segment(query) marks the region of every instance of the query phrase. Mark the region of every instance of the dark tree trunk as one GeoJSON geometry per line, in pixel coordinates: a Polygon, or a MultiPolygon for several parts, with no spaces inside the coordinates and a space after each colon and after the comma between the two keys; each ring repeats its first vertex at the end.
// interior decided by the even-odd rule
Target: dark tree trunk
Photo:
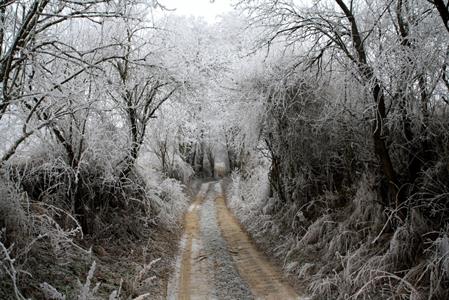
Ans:
{"type": "Polygon", "coordinates": [[[388,148],[385,141],[387,137],[384,128],[384,123],[387,114],[386,111],[385,98],[381,84],[375,76],[371,67],[369,66],[366,53],[363,42],[364,40],[360,34],[356,20],[352,12],[342,0],[335,0],[344,13],[351,26],[351,35],[354,47],[357,54],[357,58],[356,62],[361,75],[366,83],[370,83],[374,82],[371,92],[375,104],[376,112],[375,121],[373,125],[372,132],[375,153],[378,158],[382,172],[388,181],[388,199],[384,199],[386,205],[391,206],[394,199],[398,200],[396,206],[400,205],[401,199],[398,199],[397,195],[399,186],[397,176],[392,163],[388,148]]]}
{"type": "Polygon", "coordinates": [[[444,0],[434,0],[433,3],[437,9],[440,15],[445,27],[449,33],[449,1],[447,5],[446,3],[445,5],[444,0]]]}

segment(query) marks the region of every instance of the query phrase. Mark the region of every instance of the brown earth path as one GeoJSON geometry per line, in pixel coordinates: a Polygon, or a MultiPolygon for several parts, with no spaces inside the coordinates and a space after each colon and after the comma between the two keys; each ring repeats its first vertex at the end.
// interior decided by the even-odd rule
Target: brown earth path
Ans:
{"type": "MultiPolygon", "coordinates": [[[[167,294],[168,299],[274,299],[286,300],[291,299],[307,299],[301,297],[284,281],[280,272],[255,246],[227,206],[220,182],[204,183],[200,191],[191,205],[185,217],[185,232],[181,241],[179,255],[175,272],[169,282],[167,294]],[[223,274],[217,277],[217,261],[212,259],[221,253],[208,253],[207,240],[202,233],[202,215],[201,210],[206,208],[204,204],[206,195],[213,202],[212,209],[219,229],[218,238],[224,241],[226,252],[221,255],[229,257],[236,273],[249,291],[246,295],[252,294],[252,296],[236,296],[231,293],[220,293],[219,289],[223,289],[223,282],[217,283],[217,278],[223,279],[223,274]]],[[[228,287],[231,291],[233,282],[230,280],[228,287]]]]}

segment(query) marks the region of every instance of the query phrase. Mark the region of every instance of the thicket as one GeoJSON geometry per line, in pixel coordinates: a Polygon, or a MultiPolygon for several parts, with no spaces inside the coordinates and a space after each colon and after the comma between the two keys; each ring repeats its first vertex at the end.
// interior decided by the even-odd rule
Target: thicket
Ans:
{"type": "Polygon", "coordinates": [[[242,123],[233,144],[235,153],[246,153],[232,164],[243,166],[234,175],[230,190],[230,202],[243,222],[259,242],[284,263],[284,268],[307,282],[308,292],[314,299],[445,299],[449,297],[448,200],[448,137],[447,32],[438,9],[431,3],[418,3],[414,1],[379,1],[375,3],[320,1],[310,6],[279,1],[249,1],[243,4],[253,18],[254,23],[266,29],[262,35],[271,37],[266,42],[272,49],[272,53],[283,53],[282,58],[268,59],[265,68],[240,77],[240,109],[251,107],[260,120],[253,128],[242,123]]]}
{"type": "Polygon", "coordinates": [[[150,10],[160,7],[156,0],[152,6],[136,1],[0,1],[0,126],[1,130],[0,161],[0,299],[112,299],[133,298],[152,291],[152,297],[162,297],[164,280],[168,275],[179,228],[178,221],[187,203],[186,190],[181,181],[188,182],[193,171],[184,160],[185,153],[179,153],[180,139],[170,140],[170,148],[163,155],[176,158],[176,165],[159,164],[155,154],[160,147],[160,140],[156,139],[155,124],[157,115],[170,114],[170,109],[162,110],[167,102],[178,100],[183,81],[175,78],[169,57],[157,47],[170,43],[149,21],[150,10]]]}

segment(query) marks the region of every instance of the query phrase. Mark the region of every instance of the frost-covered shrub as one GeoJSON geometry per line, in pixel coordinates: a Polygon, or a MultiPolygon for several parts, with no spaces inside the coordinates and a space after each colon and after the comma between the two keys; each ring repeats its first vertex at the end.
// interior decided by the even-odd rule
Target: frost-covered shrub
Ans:
{"type": "Polygon", "coordinates": [[[231,176],[231,182],[228,188],[229,204],[241,221],[247,228],[251,232],[260,236],[264,236],[266,232],[279,233],[278,225],[270,219],[273,219],[269,213],[275,200],[269,197],[267,202],[266,200],[268,196],[269,188],[268,176],[266,168],[262,165],[254,170],[253,174],[244,179],[239,172],[234,171],[231,176]]]}
{"type": "Polygon", "coordinates": [[[90,287],[92,286],[92,281],[96,267],[96,265],[95,261],[94,261],[91,266],[87,275],[85,283],[78,282],[79,290],[77,298],[77,300],[89,300],[100,299],[95,296],[97,292],[100,285],[100,283],[97,283],[94,287],[90,287]]]}
{"type": "Polygon", "coordinates": [[[64,300],[66,299],[65,295],[64,295],[60,292],[54,287],[46,282],[42,283],[39,286],[45,298],[51,300],[64,300]]]}
{"type": "Polygon", "coordinates": [[[19,193],[13,184],[3,176],[0,176],[0,229],[5,231],[2,235],[3,239],[11,243],[16,241],[20,243],[28,235],[29,223],[28,214],[25,209],[29,205],[26,195],[19,193]]]}
{"type": "Polygon", "coordinates": [[[173,165],[171,171],[167,173],[172,176],[168,176],[174,178],[184,183],[184,184],[188,184],[193,176],[194,175],[194,171],[192,166],[185,161],[180,155],[175,155],[173,165]]]}
{"type": "Polygon", "coordinates": [[[17,265],[16,260],[11,254],[12,250],[11,248],[7,248],[2,241],[2,231],[0,234],[0,296],[5,297],[5,298],[11,295],[15,295],[16,299],[24,299],[19,286],[19,273],[20,269],[15,265],[17,265]]]}
{"type": "MultiPolygon", "coordinates": [[[[0,227],[6,229],[0,240],[6,247],[15,244],[8,250],[12,259],[16,259],[14,266],[9,264],[8,270],[17,269],[14,278],[1,271],[0,297],[14,293],[13,282],[17,283],[17,290],[31,286],[37,287],[32,292],[49,298],[61,298],[58,292],[64,284],[70,292],[65,297],[78,297],[74,291],[76,278],[88,260],[96,254],[97,245],[108,241],[108,247],[114,248],[120,243],[121,247],[128,242],[147,241],[150,234],[149,228],[158,222],[158,226],[165,229],[176,226],[188,202],[183,185],[175,179],[165,179],[159,174],[149,181],[136,171],[126,179],[117,174],[106,174],[101,168],[95,169],[96,164],[82,164],[75,171],[56,155],[47,152],[43,161],[38,157],[19,164],[11,164],[6,170],[11,179],[0,181],[0,227]],[[83,204],[82,211],[73,210],[75,199],[83,204]],[[61,270],[69,274],[61,277],[60,273],[49,274],[47,270],[61,270]],[[93,245],[94,253],[89,249],[93,245]],[[44,262],[46,267],[42,268],[44,262]]],[[[79,284],[79,299],[94,299],[110,292],[110,287],[94,287],[91,283],[95,276],[92,268],[84,284],[79,284]]],[[[121,288],[111,295],[111,299],[118,299],[121,288]]],[[[130,286],[126,286],[124,293],[129,294],[130,286]]]]}
{"type": "MultiPolygon", "coordinates": [[[[2,284],[0,284],[0,299],[3,295],[19,294],[20,300],[21,289],[40,278],[42,269],[36,266],[38,259],[52,260],[62,265],[69,263],[73,257],[80,255],[91,254],[75,243],[75,238],[80,237],[82,233],[78,221],[65,210],[43,202],[32,201],[23,191],[19,192],[18,187],[8,179],[2,178],[1,185],[0,218],[1,226],[0,241],[2,250],[0,255],[1,267],[0,275],[2,284]],[[66,219],[65,227],[58,221],[62,218],[66,219]]],[[[50,299],[58,294],[49,285],[42,284],[42,292],[50,299]]]]}
{"type": "MultiPolygon", "coordinates": [[[[293,204],[280,209],[277,200],[264,193],[256,192],[263,189],[252,176],[243,177],[237,172],[233,172],[228,190],[229,204],[256,240],[266,251],[275,255],[283,264],[284,270],[307,283],[309,296],[313,299],[328,299],[345,300],[349,298],[360,299],[429,299],[446,299],[448,295],[448,235],[442,235],[428,246],[423,242],[423,238],[431,233],[431,228],[421,213],[415,207],[411,211],[409,224],[398,227],[393,232],[389,232],[388,213],[382,209],[376,187],[376,177],[368,173],[361,177],[352,189],[351,201],[347,201],[345,206],[331,206],[315,219],[309,221],[302,213],[303,207],[297,207],[293,204]]],[[[336,195],[328,194],[325,199],[334,199],[336,195]]]]}
{"type": "Polygon", "coordinates": [[[159,178],[159,180],[152,182],[152,185],[148,186],[149,192],[149,198],[153,203],[156,208],[157,218],[161,223],[167,226],[176,226],[187,206],[189,200],[185,193],[185,187],[178,181],[170,178],[164,179],[159,178]]]}

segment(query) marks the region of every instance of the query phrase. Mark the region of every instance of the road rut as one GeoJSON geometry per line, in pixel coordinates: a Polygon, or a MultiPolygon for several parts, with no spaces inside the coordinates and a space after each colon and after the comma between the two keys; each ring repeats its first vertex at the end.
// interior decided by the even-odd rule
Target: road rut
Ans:
{"type": "Polygon", "coordinates": [[[283,280],[280,272],[268,260],[262,253],[257,250],[246,233],[240,226],[237,220],[227,207],[222,188],[221,182],[209,182],[203,184],[185,216],[185,231],[180,243],[180,252],[176,264],[175,272],[169,282],[167,293],[168,299],[286,299],[303,299],[283,280]]]}

